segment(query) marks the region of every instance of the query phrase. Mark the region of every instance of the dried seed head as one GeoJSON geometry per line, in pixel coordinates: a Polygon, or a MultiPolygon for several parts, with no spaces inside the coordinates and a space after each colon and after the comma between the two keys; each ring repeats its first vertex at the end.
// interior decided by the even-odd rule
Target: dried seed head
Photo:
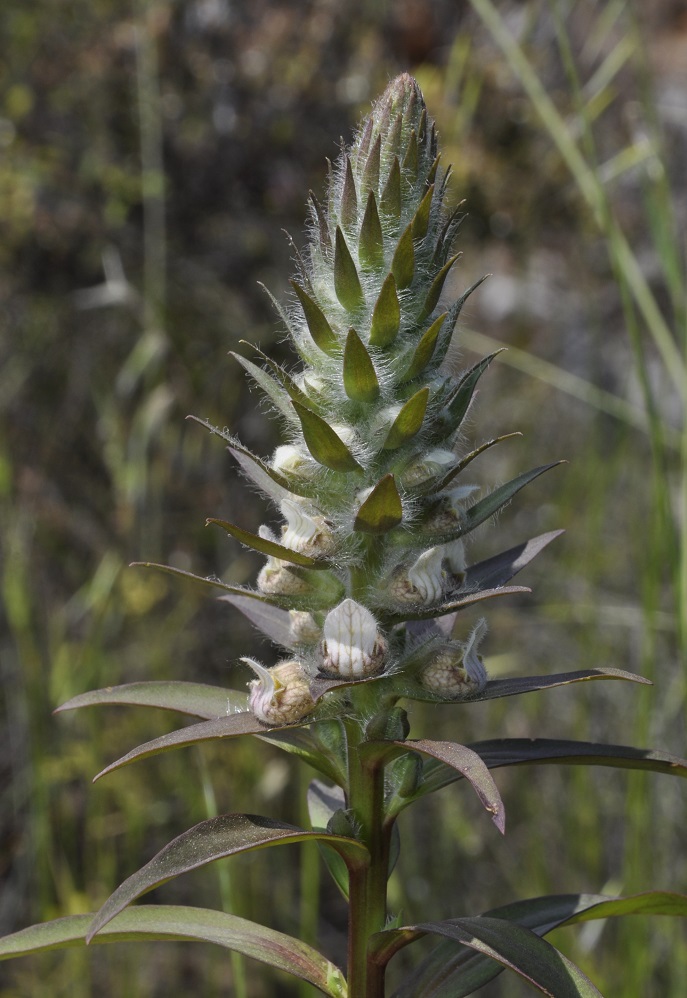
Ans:
{"type": "Polygon", "coordinates": [[[315,705],[310,690],[307,673],[300,662],[296,660],[285,661],[269,669],[249,658],[241,659],[255,672],[258,678],[249,682],[249,708],[258,720],[269,725],[277,725],[294,723],[300,720],[312,711],[315,705]]]}
{"type": "Polygon", "coordinates": [[[341,678],[361,678],[382,671],[387,648],[387,644],[380,632],[375,618],[365,607],[351,599],[346,599],[331,611],[325,619],[323,631],[321,672],[341,678]]]}
{"type": "Polygon", "coordinates": [[[481,658],[477,653],[477,648],[486,632],[486,621],[480,620],[470,636],[467,643],[451,642],[438,652],[421,673],[420,680],[423,686],[433,692],[456,699],[463,699],[479,693],[484,689],[487,681],[487,673],[481,658]]]}

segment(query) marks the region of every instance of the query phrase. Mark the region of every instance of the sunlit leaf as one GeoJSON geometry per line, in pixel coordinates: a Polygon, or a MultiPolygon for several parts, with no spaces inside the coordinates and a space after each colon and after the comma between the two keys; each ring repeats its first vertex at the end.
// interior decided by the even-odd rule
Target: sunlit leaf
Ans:
{"type": "MultiPolygon", "coordinates": [[[[163,940],[214,943],[288,973],[312,984],[332,998],[345,998],[346,988],[341,971],[315,950],[300,940],[247,920],[223,912],[183,906],[145,905],[121,912],[94,938],[93,943],[104,943],[163,940]]],[[[90,913],[62,918],[30,927],[0,939],[0,960],[51,950],[85,945],[85,936],[93,918],[90,913]]]]}
{"type": "Polygon", "coordinates": [[[266,847],[312,840],[324,840],[336,850],[354,867],[366,864],[368,856],[366,848],[356,839],[319,832],[312,832],[262,816],[247,814],[226,814],[203,821],[174,839],[143,867],[124,881],[111,895],[96,915],[87,935],[87,941],[94,936],[116,915],[135,900],[154,888],[182,874],[229,856],[266,847]]]}
{"type": "Polygon", "coordinates": [[[335,244],[334,280],[336,295],[342,306],[349,312],[354,312],[364,304],[364,298],[359,276],[354,262],[341,229],[337,226],[335,244]]]}
{"type": "Polygon", "coordinates": [[[359,244],[359,258],[362,265],[370,269],[383,266],[384,260],[384,246],[383,233],[374,192],[370,190],[360,231],[359,244]]]}
{"type": "Polygon", "coordinates": [[[401,311],[394,276],[390,273],[384,281],[374,308],[371,324],[369,341],[371,345],[379,347],[389,346],[396,339],[400,326],[401,311]]]}
{"type": "Polygon", "coordinates": [[[306,445],[311,454],[316,461],[326,467],[341,472],[362,472],[361,467],[341,439],[326,421],[312,411],[305,408],[296,402],[292,402],[300,420],[306,445]]]}
{"type": "Polygon", "coordinates": [[[401,447],[416,435],[422,426],[427,407],[429,396],[429,387],[423,387],[414,394],[402,407],[391,426],[383,445],[384,450],[392,450],[401,447]]]}
{"type": "Polygon", "coordinates": [[[309,332],[314,342],[322,351],[330,354],[335,352],[339,346],[338,340],[325,315],[319,306],[296,281],[291,280],[291,284],[302,306],[309,332]]]}
{"type": "Polygon", "coordinates": [[[394,254],[390,270],[393,275],[398,289],[403,290],[411,284],[414,273],[414,252],[412,226],[412,222],[406,228],[401,236],[394,254]]]}
{"type": "Polygon", "coordinates": [[[354,524],[354,530],[374,534],[387,532],[402,522],[403,510],[400,496],[397,489],[393,475],[387,474],[374,487],[372,491],[359,508],[354,524]]]}
{"type": "Polygon", "coordinates": [[[414,352],[408,367],[400,380],[401,384],[408,382],[419,376],[426,368],[430,362],[436,346],[437,339],[448,314],[443,312],[430,326],[421,338],[414,352]]]}
{"type": "Polygon", "coordinates": [[[294,414],[290,402],[290,398],[288,394],[283,388],[271,375],[248,359],[231,350],[230,353],[265,393],[285,419],[290,422],[294,422],[294,414]]]}
{"type": "Polygon", "coordinates": [[[344,388],[348,397],[356,401],[371,403],[378,398],[380,389],[374,365],[366,348],[355,330],[351,328],[349,331],[344,352],[343,365],[343,380],[344,388]]]}
{"type": "Polygon", "coordinates": [[[263,554],[300,566],[313,569],[326,569],[331,567],[330,563],[322,559],[316,559],[278,543],[245,530],[227,521],[214,518],[207,518],[206,525],[214,524],[220,527],[243,544],[263,554]]]}
{"type": "Polygon", "coordinates": [[[121,685],[87,692],[74,697],[56,709],[55,713],[96,705],[140,705],[172,710],[210,720],[247,710],[247,693],[203,684],[178,681],[149,681],[121,685]]]}

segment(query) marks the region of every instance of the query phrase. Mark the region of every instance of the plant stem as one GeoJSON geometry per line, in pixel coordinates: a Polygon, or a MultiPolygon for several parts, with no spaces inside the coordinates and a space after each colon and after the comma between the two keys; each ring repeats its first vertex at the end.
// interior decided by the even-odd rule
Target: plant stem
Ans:
{"type": "Polygon", "coordinates": [[[359,722],[350,719],[346,724],[348,751],[349,790],[348,805],[360,827],[359,836],[369,850],[370,860],[367,866],[351,872],[349,886],[349,921],[348,976],[349,998],[383,998],[383,981],[378,970],[368,970],[367,952],[368,940],[373,933],[383,930],[386,922],[387,887],[389,854],[390,828],[384,823],[384,767],[378,762],[364,763],[358,750],[364,739],[359,722]]]}

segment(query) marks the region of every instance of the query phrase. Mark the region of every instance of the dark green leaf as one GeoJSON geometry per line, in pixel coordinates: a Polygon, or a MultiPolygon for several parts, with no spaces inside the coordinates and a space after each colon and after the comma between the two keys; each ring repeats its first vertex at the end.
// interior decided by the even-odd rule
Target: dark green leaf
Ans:
{"type": "MultiPolygon", "coordinates": [[[[214,943],[291,974],[312,984],[332,998],[345,998],[346,986],[342,973],[323,956],[311,947],[297,939],[250,921],[219,911],[183,906],[146,905],[122,912],[105,927],[92,942],[101,943],[164,940],[196,941],[214,943]]],[[[0,960],[55,949],[84,945],[86,933],[93,917],[89,914],[70,916],[30,927],[0,939],[0,960]]]]}
{"type": "Polygon", "coordinates": [[[379,185],[381,153],[381,135],[378,135],[369,153],[364,167],[362,184],[363,190],[368,190],[376,194],[379,185]]]}
{"type": "Polygon", "coordinates": [[[176,681],[152,681],[133,683],[91,691],[78,695],[58,707],[54,713],[96,705],[140,705],[172,710],[210,720],[247,710],[247,693],[204,684],[176,681]]]}
{"type": "Polygon", "coordinates": [[[382,193],[380,205],[382,213],[397,223],[400,219],[402,207],[401,192],[401,174],[399,162],[396,156],[389,171],[389,175],[382,193]]]}
{"type": "Polygon", "coordinates": [[[419,240],[425,237],[427,233],[434,190],[434,184],[431,184],[423,198],[412,220],[412,234],[414,239],[419,240]]]}
{"type": "Polygon", "coordinates": [[[492,439],[482,444],[466,455],[439,480],[434,480],[430,490],[432,491],[439,492],[447,488],[451,481],[467,467],[472,461],[494,445],[509,439],[522,436],[518,430],[492,439]]]}
{"type": "Polygon", "coordinates": [[[414,394],[403,406],[396,417],[383,444],[383,449],[390,450],[396,449],[402,446],[418,433],[422,425],[426,411],[429,397],[429,387],[424,387],[414,394]]]}
{"type": "Polygon", "coordinates": [[[372,317],[369,342],[372,346],[385,347],[393,343],[399,333],[401,313],[394,276],[390,273],[385,280],[374,308],[372,317]]]}
{"type": "Polygon", "coordinates": [[[292,402],[301,422],[305,442],[311,454],[316,461],[326,467],[339,472],[362,472],[361,467],[343,442],[325,420],[312,411],[305,408],[296,402],[292,402]]]}
{"type": "Polygon", "coordinates": [[[359,259],[364,268],[376,269],[384,265],[384,244],[382,227],[377,208],[375,196],[372,189],[368,196],[367,204],[360,231],[359,244],[359,259]]]}
{"type": "Polygon", "coordinates": [[[235,607],[276,644],[288,649],[293,649],[296,645],[291,628],[291,619],[288,611],[280,608],[262,603],[244,596],[227,595],[218,597],[218,601],[226,601],[235,607]]]}
{"type": "Polygon", "coordinates": [[[435,277],[429,291],[423,307],[418,317],[418,321],[422,322],[432,313],[438,302],[447,276],[460,254],[456,254],[448,260],[435,277]]]}
{"type": "Polygon", "coordinates": [[[443,362],[450,346],[457,321],[461,313],[464,303],[473,292],[486,280],[488,275],[485,275],[478,280],[465,291],[453,304],[448,311],[448,321],[443,334],[439,341],[435,354],[434,360],[437,365],[443,362]]]}
{"type": "MultiPolygon", "coordinates": [[[[440,922],[426,922],[378,934],[372,937],[372,944],[385,950],[392,948],[396,942],[394,934],[398,933],[403,944],[427,933],[441,935],[493,959],[519,975],[535,988],[551,998],[603,998],[600,992],[575,964],[535,933],[519,924],[488,916],[479,916],[470,918],[458,918],[440,922]]],[[[435,991],[413,991],[413,997],[433,998],[435,991]]],[[[402,987],[393,998],[410,998],[410,994],[402,987]]],[[[451,990],[451,998],[471,993],[464,990],[451,990]]]]}
{"type": "Polygon", "coordinates": [[[409,365],[399,382],[401,384],[407,383],[420,375],[431,361],[440,331],[449,313],[444,313],[437,318],[423,334],[415,350],[409,365]]]}
{"type": "Polygon", "coordinates": [[[523,488],[542,474],[565,462],[557,461],[534,469],[522,474],[504,485],[497,488],[489,495],[466,510],[464,516],[464,527],[460,534],[467,534],[502,508],[523,488]]]}
{"type": "Polygon", "coordinates": [[[504,585],[534,559],[549,543],[562,534],[563,530],[557,530],[539,536],[483,561],[470,566],[466,572],[464,585],[466,589],[479,589],[490,588],[504,585]]]}
{"type": "Polygon", "coordinates": [[[202,822],[175,838],[150,861],[120,885],[100,909],[93,921],[87,937],[87,942],[124,908],[149,891],[180,875],[231,855],[271,846],[313,840],[325,840],[353,866],[364,865],[367,861],[367,850],[361,843],[354,839],[306,830],[262,816],[246,814],[229,814],[215,817],[202,822]]]}
{"type": "Polygon", "coordinates": [[[414,273],[414,253],[412,224],[409,224],[400,237],[391,265],[391,270],[396,282],[396,286],[400,289],[404,289],[411,284],[414,273]]]}
{"type": "Polygon", "coordinates": [[[348,397],[356,401],[368,403],[374,402],[379,397],[379,384],[373,363],[363,343],[354,329],[350,329],[345,346],[343,362],[343,378],[344,388],[348,397]]]}
{"type": "Polygon", "coordinates": [[[227,521],[209,517],[206,521],[206,525],[214,524],[220,527],[233,537],[248,547],[263,554],[283,560],[293,564],[312,569],[326,569],[330,567],[330,563],[322,559],[315,559],[300,552],[291,549],[283,545],[247,531],[227,521]]]}
{"type": "Polygon", "coordinates": [[[311,337],[317,346],[324,352],[330,354],[335,353],[339,345],[337,338],[322,310],[300,285],[292,279],[290,282],[301,304],[311,337]]]}
{"type": "Polygon", "coordinates": [[[531,588],[519,586],[504,586],[463,595],[442,604],[414,608],[409,605],[401,614],[386,614],[386,620],[389,625],[406,621],[434,619],[465,608],[487,599],[523,593],[531,593],[531,588]]]}
{"type": "Polygon", "coordinates": [[[345,167],[340,207],[340,219],[344,228],[348,230],[354,228],[357,218],[358,202],[350,157],[346,156],[345,167]]]}
{"type": "Polygon", "coordinates": [[[130,567],[139,567],[152,568],[168,574],[212,587],[221,589],[234,595],[274,604],[274,597],[258,592],[240,587],[233,586],[223,582],[215,577],[202,577],[188,571],[156,563],[134,562],[130,567]]]}
{"type": "Polygon", "coordinates": [[[498,350],[489,356],[484,358],[463,375],[453,395],[450,400],[445,414],[446,432],[454,432],[459,428],[467,412],[477,384],[482,375],[487,369],[494,358],[502,350],[498,350]]]}
{"type": "MultiPolygon", "coordinates": [[[[345,793],[338,787],[330,787],[318,780],[313,780],[309,786],[307,794],[307,804],[311,825],[314,831],[326,831],[328,824],[335,812],[345,809],[345,793]]],[[[333,880],[345,899],[349,898],[349,880],[348,869],[341,855],[325,843],[318,841],[318,847],[333,880]]]]}
{"type": "Polygon", "coordinates": [[[359,509],[354,524],[354,530],[371,533],[385,533],[401,523],[403,515],[402,503],[392,474],[388,474],[379,481],[365,500],[359,509]]]}
{"type": "Polygon", "coordinates": [[[358,310],[364,303],[364,298],[362,288],[356,267],[341,229],[337,226],[336,233],[334,271],[334,277],[336,296],[343,307],[350,312],[358,310]]]}

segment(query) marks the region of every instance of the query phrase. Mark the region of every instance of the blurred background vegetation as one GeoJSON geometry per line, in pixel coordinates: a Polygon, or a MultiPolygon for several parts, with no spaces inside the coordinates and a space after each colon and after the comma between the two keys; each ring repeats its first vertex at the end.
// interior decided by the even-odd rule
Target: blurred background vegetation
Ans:
{"type": "MultiPolygon", "coordinates": [[[[178,580],[126,567],[131,560],[158,560],[243,583],[253,579],[257,561],[203,521],[220,516],[256,530],[266,508],[238,478],[220,442],[183,418],[190,412],[230,427],[253,449],[266,455],[278,444],[277,431],[228,354],[245,337],[285,362],[291,358],[260,281],[284,295],[294,257],[283,228],[301,243],[307,190],[322,191],[326,164],[389,79],[404,69],[417,75],[453,168],[452,199],[467,201],[453,292],[487,272],[495,274],[469,302],[454,363],[466,365],[499,342],[510,347],[486,377],[471,421],[471,441],[519,428],[524,438],[490,453],[476,471],[486,486],[558,457],[570,463],[538,482],[472,543],[475,560],[556,526],[568,530],[524,575],[534,594],[490,608],[486,660],[493,675],[542,673],[602,665],[632,669],[655,680],[653,689],[596,684],[470,707],[416,709],[412,727],[466,739],[537,735],[650,745],[684,755],[687,540],[685,229],[687,209],[687,3],[590,0],[250,0],[6,0],[0,11],[0,572],[0,932],[98,906],[113,888],[169,839],[217,809],[256,811],[296,821],[304,778],[275,750],[252,740],[158,757],[90,786],[92,775],[122,751],[180,724],[172,715],[117,708],[52,718],[51,709],[79,691],[134,680],[173,678],[242,686],[248,677],[234,666],[241,654],[274,655],[234,610],[178,580]]],[[[687,889],[684,789],[675,781],[650,775],[546,767],[497,773],[510,821],[504,841],[462,787],[446,789],[403,817],[403,854],[391,893],[406,919],[476,912],[521,896],[549,892],[687,889]]],[[[0,971],[2,998],[309,995],[310,991],[206,946],[127,944],[5,963],[0,971]]],[[[316,879],[316,854],[289,846],[183,877],[150,899],[220,907],[314,939],[341,961],[345,914],[332,888],[316,879]]],[[[685,931],[668,920],[636,919],[559,932],[557,941],[610,996],[679,998],[687,978],[685,931]]],[[[524,995],[517,981],[501,976],[483,996],[524,995]]]]}

